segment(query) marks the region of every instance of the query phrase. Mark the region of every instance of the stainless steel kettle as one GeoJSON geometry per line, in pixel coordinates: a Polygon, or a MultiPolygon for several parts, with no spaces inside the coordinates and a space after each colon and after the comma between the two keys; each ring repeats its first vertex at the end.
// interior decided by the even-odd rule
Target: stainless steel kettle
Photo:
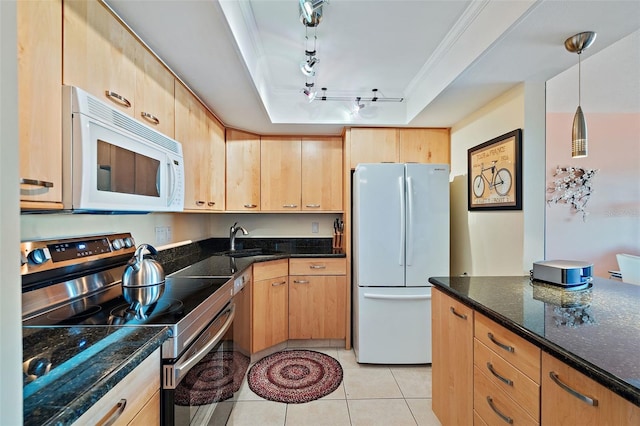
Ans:
{"type": "Polygon", "coordinates": [[[153,255],[157,255],[157,251],[153,246],[146,244],[141,244],[136,250],[133,256],[127,264],[122,276],[122,285],[123,295],[125,299],[130,305],[128,312],[135,315],[138,319],[142,319],[146,318],[145,307],[154,304],[162,295],[164,291],[165,281],[165,273],[160,263],[153,259],[145,259],[143,253],[146,249],[153,255]]]}

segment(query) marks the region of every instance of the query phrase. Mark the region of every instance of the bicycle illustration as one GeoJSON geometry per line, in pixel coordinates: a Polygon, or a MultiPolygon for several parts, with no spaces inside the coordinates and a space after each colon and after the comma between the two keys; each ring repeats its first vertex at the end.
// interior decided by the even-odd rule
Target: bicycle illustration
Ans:
{"type": "Polygon", "coordinates": [[[485,180],[489,188],[489,190],[494,189],[499,196],[506,196],[511,188],[512,182],[512,176],[510,171],[505,168],[498,169],[496,165],[497,160],[493,160],[491,166],[485,168],[481,163],[481,170],[480,174],[476,175],[473,180],[473,192],[476,198],[480,198],[485,192],[485,180]],[[491,173],[490,177],[487,177],[486,171],[490,171],[491,173]]]}

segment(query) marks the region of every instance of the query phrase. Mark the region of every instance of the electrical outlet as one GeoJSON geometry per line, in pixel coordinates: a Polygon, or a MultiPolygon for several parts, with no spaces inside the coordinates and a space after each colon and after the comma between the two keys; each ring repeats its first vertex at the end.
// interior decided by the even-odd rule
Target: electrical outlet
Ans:
{"type": "Polygon", "coordinates": [[[156,227],[155,228],[155,236],[156,244],[164,244],[168,242],[169,241],[167,236],[168,232],[168,227],[164,226],[158,226],[156,227]]]}
{"type": "Polygon", "coordinates": [[[312,233],[318,233],[319,231],[319,222],[312,222],[312,228],[311,226],[312,233]]]}

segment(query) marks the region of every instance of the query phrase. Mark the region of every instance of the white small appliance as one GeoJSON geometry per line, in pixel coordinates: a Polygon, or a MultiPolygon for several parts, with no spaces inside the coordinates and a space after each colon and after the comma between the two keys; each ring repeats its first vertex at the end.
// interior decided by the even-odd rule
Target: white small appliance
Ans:
{"type": "Polygon", "coordinates": [[[353,176],[353,345],[358,363],[395,364],[414,364],[431,363],[431,287],[428,277],[449,275],[449,166],[445,164],[358,164],[353,176]]]}
{"type": "Polygon", "coordinates": [[[182,147],[180,143],[137,121],[77,87],[63,85],[63,205],[65,209],[80,212],[141,212],[182,211],[184,203],[184,169],[182,147]]]}

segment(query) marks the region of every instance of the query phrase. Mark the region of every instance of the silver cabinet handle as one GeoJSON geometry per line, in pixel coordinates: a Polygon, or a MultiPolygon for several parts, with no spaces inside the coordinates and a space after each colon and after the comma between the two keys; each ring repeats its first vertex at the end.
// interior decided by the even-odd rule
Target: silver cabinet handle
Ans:
{"type": "Polygon", "coordinates": [[[294,280],[294,283],[299,284],[307,284],[311,282],[308,280],[294,280]]]}
{"type": "Polygon", "coordinates": [[[244,204],[243,206],[246,208],[255,208],[258,206],[255,204],[244,204]]]}
{"type": "Polygon", "coordinates": [[[142,111],[140,115],[148,121],[156,125],[158,125],[160,124],[160,120],[152,114],[142,111]]]}
{"type": "Polygon", "coordinates": [[[513,381],[509,379],[504,377],[495,371],[491,363],[487,361],[487,369],[497,378],[506,384],[510,386],[513,386],[513,381]]]}
{"type": "Polygon", "coordinates": [[[319,208],[322,206],[319,204],[306,204],[305,207],[310,208],[319,208]]]}
{"type": "Polygon", "coordinates": [[[494,406],[492,398],[489,396],[486,397],[487,402],[492,410],[503,420],[507,423],[509,424],[513,424],[513,419],[506,415],[502,413],[494,406]]]}
{"type": "Polygon", "coordinates": [[[107,90],[105,93],[108,98],[117,103],[130,109],[131,105],[131,104],[129,100],[115,92],[107,90]]]}
{"type": "Polygon", "coordinates": [[[326,269],[326,265],[310,265],[309,268],[312,269],[326,269]]]}
{"type": "Polygon", "coordinates": [[[217,203],[210,201],[206,204],[209,206],[213,206],[217,203]]]}
{"type": "Polygon", "coordinates": [[[487,335],[490,340],[495,344],[501,348],[507,351],[512,353],[515,352],[515,348],[511,346],[506,345],[496,340],[491,332],[488,332],[487,335]]]}
{"type": "Polygon", "coordinates": [[[286,284],[286,281],[281,281],[283,282],[275,282],[271,284],[271,285],[275,287],[276,286],[280,286],[286,284]]]}
{"type": "Polygon", "coordinates": [[[20,184],[22,184],[38,186],[46,188],[52,188],[55,184],[52,182],[38,180],[25,178],[21,178],[20,180],[20,184]]]}
{"type": "Polygon", "coordinates": [[[454,307],[450,307],[450,312],[456,316],[460,318],[465,320],[467,319],[467,315],[465,314],[461,314],[456,312],[454,307]]]}
{"type": "Polygon", "coordinates": [[[196,200],[196,204],[197,206],[201,206],[205,204],[205,202],[200,200],[196,200]]]}
{"type": "Polygon", "coordinates": [[[117,419],[121,416],[125,408],[126,408],[127,400],[123,398],[115,405],[109,413],[106,413],[110,416],[102,422],[97,423],[105,426],[109,426],[115,423],[117,419]]]}
{"type": "Polygon", "coordinates": [[[299,206],[296,204],[286,204],[281,207],[285,208],[296,208],[299,206]]]}
{"type": "Polygon", "coordinates": [[[569,393],[582,401],[592,406],[598,406],[598,400],[594,398],[591,398],[575,390],[564,383],[560,380],[558,374],[552,371],[549,374],[550,377],[556,384],[569,393]]]}

